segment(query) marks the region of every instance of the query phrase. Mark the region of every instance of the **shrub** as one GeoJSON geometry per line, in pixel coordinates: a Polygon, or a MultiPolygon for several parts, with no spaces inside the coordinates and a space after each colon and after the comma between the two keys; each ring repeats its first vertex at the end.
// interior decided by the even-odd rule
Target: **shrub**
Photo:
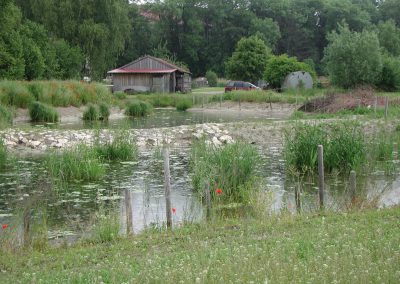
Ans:
{"type": "Polygon", "coordinates": [[[48,155],[46,159],[46,166],[52,177],[64,181],[72,181],[76,180],[91,181],[98,180],[102,178],[105,172],[105,167],[101,162],[95,150],[85,145],[79,145],[74,148],[65,150],[61,153],[54,152],[48,155]]]}
{"type": "Polygon", "coordinates": [[[383,65],[382,72],[380,78],[380,80],[377,85],[380,89],[387,91],[393,91],[400,90],[400,57],[395,58],[397,57],[384,56],[383,59],[383,65]]]}
{"type": "Polygon", "coordinates": [[[127,116],[138,117],[146,116],[152,112],[152,106],[148,103],[141,101],[135,101],[130,103],[129,103],[126,109],[125,113],[127,116]]]}
{"type": "Polygon", "coordinates": [[[129,141],[129,133],[122,132],[120,133],[115,133],[113,141],[109,143],[104,144],[96,143],[95,147],[94,147],[97,154],[101,159],[111,161],[117,160],[120,161],[127,161],[132,160],[136,157],[137,153],[137,149],[135,141],[129,141]]]}
{"type": "Polygon", "coordinates": [[[298,61],[296,57],[289,57],[285,54],[271,57],[267,62],[264,74],[264,78],[269,84],[273,88],[280,88],[286,77],[289,74],[296,71],[305,71],[309,73],[313,78],[315,80],[317,76],[315,70],[309,65],[305,63],[298,61]]]}
{"type": "Polygon", "coordinates": [[[248,203],[251,198],[251,194],[256,187],[256,181],[257,175],[256,171],[259,161],[259,156],[257,150],[251,145],[241,143],[237,142],[223,147],[218,147],[206,144],[204,140],[193,144],[191,159],[191,167],[193,174],[192,180],[194,188],[199,194],[203,195],[206,182],[210,182],[213,198],[216,198],[215,191],[216,187],[222,189],[223,194],[217,197],[226,202],[248,203]]]}
{"type": "Polygon", "coordinates": [[[12,124],[13,118],[11,112],[7,109],[9,108],[3,107],[5,106],[0,105],[0,128],[4,128],[12,124]]]}
{"type": "Polygon", "coordinates": [[[205,77],[207,78],[208,84],[211,87],[216,87],[217,85],[218,77],[216,73],[210,70],[208,72],[207,70],[205,77]]]}
{"type": "Polygon", "coordinates": [[[109,106],[105,103],[100,103],[99,108],[99,119],[102,120],[108,120],[110,115],[110,113],[109,106]]]}
{"type": "Polygon", "coordinates": [[[191,107],[192,107],[192,102],[189,100],[183,100],[179,101],[176,105],[176,109],[179,111],[185,111],[191,107]]]}
{"type": "Polygon", "coordinates": [[[30,106],[29,111],[31,121],[36,122],[51,122],[53,123],[58,121],[59,119],[59,115],[57,111],[57,110],[50,106],[39,102],[35,102],[30,106]]]}
{"type": "Polygon", "coordinates": [[[335,124],[322,124],[318,125],[298,124],[285,133],[285,144],[284,149],[285,157],[288,169],[292,168],[301,173],[313,173],[318,171],[318,164],[317,149],[318,145],[324,145],[324,164],[326,172],[332,172],[334,169],[347,172],[357,167],[366,158],[366,147],[362,131],[358,125],[346,123],[339,123],[335,124]]]}
{"type": "Polygon", "coordinates": [[[94,121],[99,120],[99,115],[96,106],[90,104],[86,109],[83,114],[83,120],[90,121],[94,121]]]}
{"type": "Polygon", "coordinates": [[[376,33],[365,30],[360,33],[350,31],[346,25],[339,28],[339,33],[334,32],[328,35],[329,44],[325,49],[324,61],[331,80],[333,84],[346,88],[350,88],[359,85],[375,85],[379,80],[380,75],[382,71],[382,60],[380,44],[376,33]]]}

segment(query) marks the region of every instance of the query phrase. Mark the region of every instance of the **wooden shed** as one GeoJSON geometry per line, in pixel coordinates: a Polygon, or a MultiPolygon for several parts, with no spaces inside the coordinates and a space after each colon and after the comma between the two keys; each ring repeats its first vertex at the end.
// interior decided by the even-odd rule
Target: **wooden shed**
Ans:
{"type": "Polygon", "coordinates": [[[112,76],[113,91],[124,91],[153,92],[170,93],[179,91],[187,93],[191,91],[191,74],[188,70],[184,69],[162,59],[146,55],[126,65],[108,72],[108,74],[112,76]]]}

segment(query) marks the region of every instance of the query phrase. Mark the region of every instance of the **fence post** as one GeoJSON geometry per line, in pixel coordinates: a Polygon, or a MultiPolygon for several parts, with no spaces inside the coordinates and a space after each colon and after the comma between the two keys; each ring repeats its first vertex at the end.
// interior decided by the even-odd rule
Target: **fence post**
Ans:
{"type": "Polygon", "coordinates": [[[269,99],[270,109],[272,112],[272,105],[271,94],[269,94],[269,99]]]}
{"type": "Polygon", "coordinates": [[[207,207],[207,220],[210,220],[211,218],[211,203],[211,199],[210,184],[208,180],[205,187],[205,199],[207,207]]]}
{"type": "Polygon", "coordinates": [[[164,143],[163,151],[164,155],[164,168],[165,188],[166,208],[167,228],[172,228],[172,224],[171,199],[170,192],[171,194],[170,183],[170,175],[169,154],[169,149],[165,142],[164,143]]]}
{"type": "Polygon", "coordinates": [[[301,205],[300,188],[300,184],[299,181],[295,187],[295,200],[297,213],[301,213],[301,205]]]}
{"type": "Polygon", "coordinates": [[[31,215],[31,211],[28,207],[23,213],[23,245],[25,246],[29,246],[30,244],[30,227],[31,215]]]}
{"type": "Polygon", "coordinates": [[[318,162],[319,182],[319,200],[320,210],[323,210],[324,208],[324,166],[323,149],[323,145],[318,145],[318,162]]]}
{"type": "Polygon", "coordinates": [[[377,95],[375,98],[374,107],[374,111],[375,115],[376,115],[378,100],[377,95]]]}
{"type": "Polygon", "coordinates": [[[350,188],[351,200],[351,204],[354,204],[356,199],[356,173],[353,169],[350,173],[350,188]]]}
{"type": "Polygon", "coordinates": [[[125,199],[126,220],[126,223],[127,235],[129,235],[133,233],[132,211],[131,196],[130,190],[126,189],[124,193],[125,199]]]}
{"type": "Polygon", "coordinates": [[[387,119],[388,113],[388,109],[389,101],[388,103],[388,98],[386,95],[385,100],[385,119],[387,119]]]}

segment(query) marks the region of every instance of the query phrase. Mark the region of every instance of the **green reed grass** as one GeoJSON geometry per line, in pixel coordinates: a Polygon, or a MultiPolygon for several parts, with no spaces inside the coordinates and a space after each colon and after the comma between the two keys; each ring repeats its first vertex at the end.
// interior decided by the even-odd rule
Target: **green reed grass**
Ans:
{"type": "Polygon", "coordinates": [[[83,114],[83,120],[90,121],[95,121],[99,120],[99,114],[97,109],[95,105],[89,104],[83,114]]]}
{"type": "Polygon", "coordinates": [[[1,138],[0,140],[0,168],[4,168],[7,164],[7,160],[8,156],[7,149],[5,145],[3,140],[1,138]]]}
{"type": "Polygon", "coordinates": [[[11,111],[6,107],[0,104],[0,129],[2,129],[10,126],[11,125],[12,125],[13,120],[13,116],[11,111]]]}
{"type": "Polygon", "coordinates": [[[39,102],[36,102],[32,103],[29,109],[29,114],[32,122],[49,122],[53,123],[59,121],[59,115],[56,109],[48,105],[39,102]]]}
{"type": "Polygon", "coordinates": [[[150,103],[152,106],[157,107],[176,107],[179,103],[184,102],[189,100],[190,101],[192,97],[190,94],[177,94],[155,93],[152,93],[148,94],[144,94],[133,96],[134,98],[150,103]]]}
{"type": "Polygon", "coordinates": [[[46,158],[46,165],[48,170],[52,177],[61,181],[93,181],[101,179],[105,173],[105,167],[101,162],[95,149],[85,145],[78,145],[73,148],[65,150],[61,153],[55,152],[50,153],[46,158]]]}
{"type": "Polygon", "coordinates": [[[190,108],[192,107],[192,101],[187,99],[185,100],[180,100],[176,105],[176,109],[179,111],[185,111],[190,108]]]}
{"type": "Polygon", "coordinates": [[[152,106],[148,103],[143,101],[133,101],[129,103],[126,108],[125,113],[127,116],[136,117],[142,117],[150,114],[153,110],[152,106]]]}
{"type": "Polygon", "coordinates": [[[100,210],[100,211],[96,213],[94,224],[91,230],[91,235],[87,242],[90,243],[109,243],[118,239],[120,226],[119,218],[115,214],[104,212],[104,210],[100,210]]]}
{"type": "Polygon", "coordinates": [[[257,188],[257,167],[259,166],[260,158],[256,149],[251,145],[238,142],[220,147],[208,145],[203,141],[198,141],[193,145],[191,157],[191,169],[193,174],[192,179],[194,189],[203,197],[206,182],[210,183],[213,198],[219,200],[224,203],[234,202],[248,204],[251,199],[251,196],[257,188]],[[222,189],[223,194],[218,197],[215,191],[216,187],[222,189]]]}
{"type": "Polygon", "coordinates": [[[324,145],[324,160],[325,170],[329,173],[335,170],[347,172],[358,167],[366,158],[366,153],[367,147],[361,127],[357,124],[351,123],[334,123],[332,124],[320,124],[316,125],[302,124],[297,124],[285,132],[285,143],[284,150],[287,168],[292,168],[301,173],[315,173],[318,169],[318,162],[317,149],[318,145],[324,145]]]}
{"type": "Polygon", "coordinates": [[[131,140],[127,131],[120,131],[114,133],[113,141],[103,144],[98,141],[95,145],[94,149],[99,157],[104,160],[113,161],[126,161],[135,160],[137,156],[137,147],[135,141],[131,140]]]}
{"type": "Polygon", "coordinates": [[[108,121],[107,120],[109,119],[110,113],[110,109],[108,104],[104,103],[100,103],[99,106],[99,119],[102,120],[108,121]]]}

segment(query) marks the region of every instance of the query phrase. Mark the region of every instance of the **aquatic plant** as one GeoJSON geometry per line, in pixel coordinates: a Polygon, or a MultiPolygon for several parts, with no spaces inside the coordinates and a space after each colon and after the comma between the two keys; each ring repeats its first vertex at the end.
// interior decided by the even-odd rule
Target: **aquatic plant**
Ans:
{"type": "Polygon", "coordinates": [[[49,172],[54,179],[58,179],[62,181],[72,181],[76,180],[91,181],[98,180],[102,178],[105,172],[105,167],[101,162],[96,151],[88,146],[82,144],[70,149],[65,150],[61,153],[55,152],[51,152],[46,158],[46,165],[49,172]]]}
{"type": "Polygon", "coordinates": [[[83,114],[83,120],[90,121],[94,121],[99,120],[99,115],[96,106],[89,104],[83,114]]]}
{"type": "Polygon", "coordinates": [[[136,117],[142,117],[147,115],[151,113],[152,111],[152,107],[149,103],[141,101],[134,101],[130,103],[129,103],[125,111],[125,113],[127,116],[136,117]]]}
{"type": "Polygon", "coordinates": [[[191,107],[192,107],[192,103],[191,101],[186,99],[187,100],[180,100],[176,105],[176,109],[179,111],[185,111],[191,107]]]}
{"type": "Polygon", "coordinates": [[[339,123],[327,124],[323,123],[318,125],[300,124],[296,124],[291,128],[285,132],[285,143],[284,150],[287,168],[292,167],[301,173],[313,173],[318,171],[318,164],[317,149],[318,145],[324,145],[324,164],[326,172],[332,172],[334,169],[339,171],[348,172],[352,169],[355,169],[366,157],[366,145],[361,127],[357,124],[351,123],[339,123]]]}
{"type": "Polygon", "coordinates": [[[110,111],[109,106],[105,103],[100,103],[99,106],[99,119],[102,120],[108,120],[110,115],[110,111]]]}
{"type": "Polygon", "coordinates": [[[11,125],[13,120],[13,117],[11,111],[6,107],[2,105],[0,105],[0,129],[5,128],[11,125]]]}
{"type": "Polygon", "coordinates": [[[260,159],[258,152],[252,145],[238,142],[221,147],[206,144],[205,141],[198,141],[193,146],[191,156],[191,170],[193,174],[192,179],[194,188],[202,197],[207,182],[213,188],[217,188],[217,191],[212,190],[213,199],[218,195],[222,202],[230,202],[247,203],[251,200],[251,195],[257,188],[257,179],[258,175],[256,170],[259,165],[260,159]]]}
{"type": "Polygon", "coordinates": [[[114,133],[113,141],[108,143],[102,144],[99,142],[95,143],[94,149],[99,157],[104,160],[112,161],[116,160],[121,161],[125,161],[134,160],[137,155],[137,147],[135,141],[129,140],[129,133],[124,131],[114,133]]]}
{"type": "Polygon", "coordinates": [[[29,114],[32,122],[51,122],[53,123],[58,121],[59,119],[59,115],[56,109],[48,105],[38,102],[33,102],[29,109],[29,114]]]}

